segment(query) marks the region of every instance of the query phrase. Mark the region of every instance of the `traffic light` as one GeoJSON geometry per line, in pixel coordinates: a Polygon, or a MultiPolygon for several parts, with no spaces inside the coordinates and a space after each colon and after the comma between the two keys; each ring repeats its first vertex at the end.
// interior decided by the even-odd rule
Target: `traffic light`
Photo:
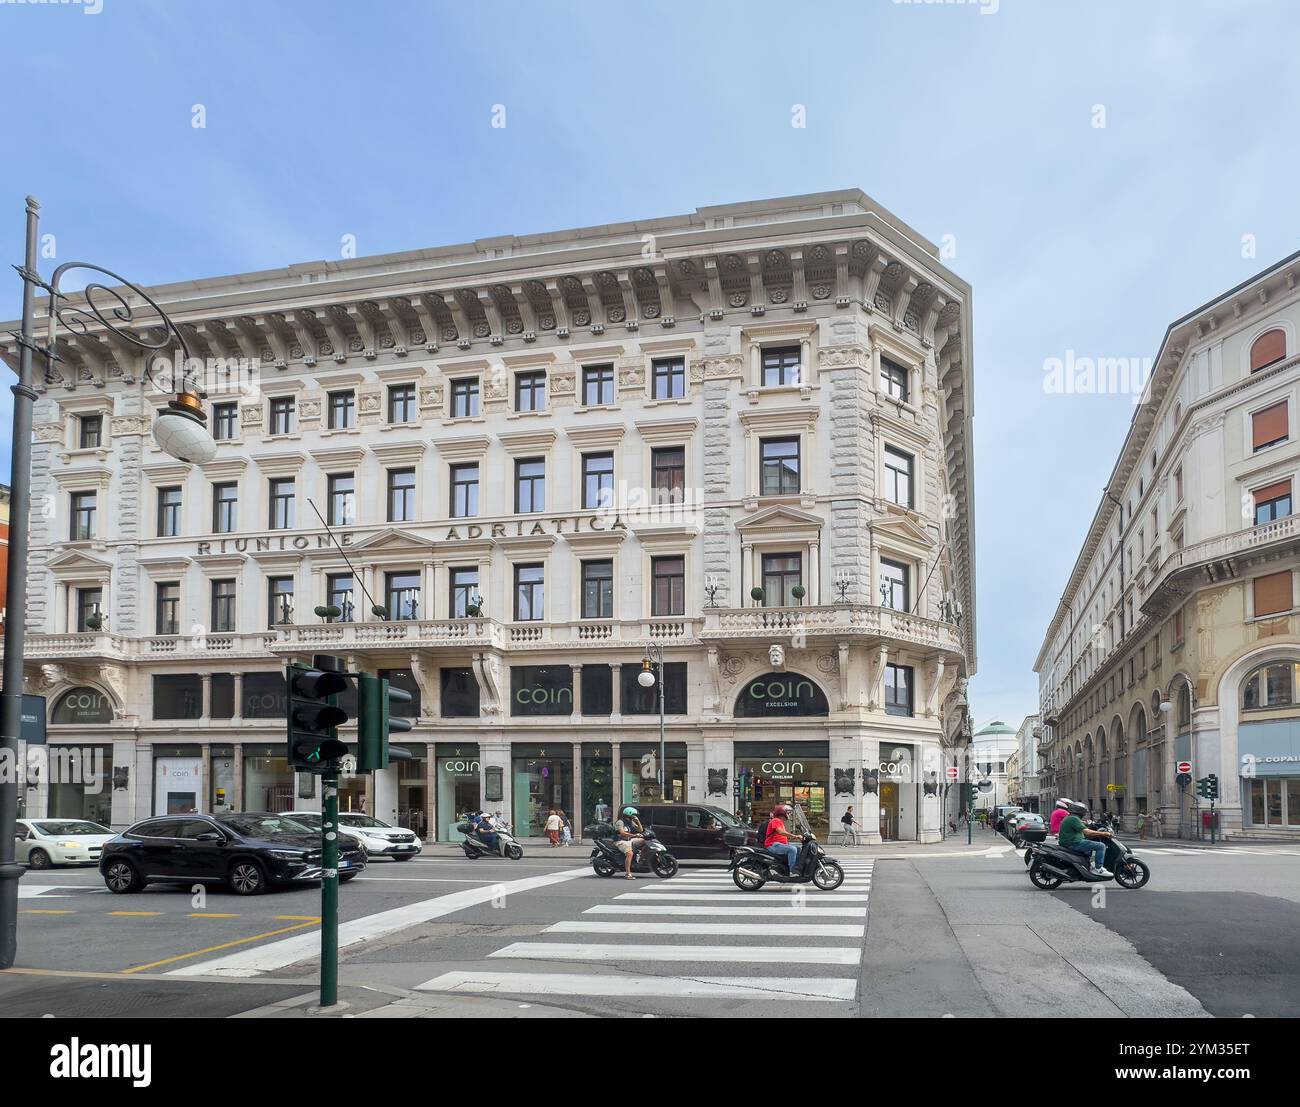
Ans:
{"type": "Polygon", "coordinates": [[[348,722],[348,715],[337,703],[336,697],[349,685],[342,659],[318,654],[310,666],[298,663],[289,666],[286,673],[289,700],[287,714],[288,759],[291,766],[298,771],[319,771],[345,754],[346,746],[337,739],[336,728],[348,722]]]}
{"type": "Polygon", "coordinates": [[[1216,774],[1211,774],[1206,778],[1209,786],[1209,798],[1216,801],[1219,797],[1219,786],[1218,779],[1216,774]]]}
{"type": "Polygon", "coordinates": [[[358,728],[357,771],[362,772],[389,767],[389,737],[391,733],[411,731],[413,725],[408,719],[392,717],[391,705],[412,703],[412,694],[401,689],[391,687],[386,679],[362,674],[358,678],[358,728]]]}
{"type": "Polygon", "coordinates": [[[1197,795],[1205,799],[1216,800],[1219,798],[1219,788],[1218,779],[1216,774],[1211,774],[1203,778],[1200,778],[1197,782],[1197,795]]]}

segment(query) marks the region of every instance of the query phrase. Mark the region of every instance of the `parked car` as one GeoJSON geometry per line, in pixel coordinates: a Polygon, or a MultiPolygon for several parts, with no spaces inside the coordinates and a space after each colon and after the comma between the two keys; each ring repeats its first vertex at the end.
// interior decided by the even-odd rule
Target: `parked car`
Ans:
{"type": "MultiPolygon", "coordinates": [[[[408,860],[419,853],[422,847],[420,839],[410,830],[393,826],[373,817],[357,813],[339,812],[339,833],[362,846],[368,857],[389,857],[395,860],[408,860]]],[[[319,833],[322,823],[321,813],[317,811],[293,811],[288,814],[319,833]]]]}
{"type": "MultiPolygon", "coordinates": [[[[1023,833],[1033,835],[1041,834],[1045,836],[1047,827],[1041,815],[1027,811],[1021,811],[1010,814],[1005,820],[1005,836],[1015,844],[1023,833]]],[[[1034,839],[1041,841],[1041,836],[1034,839]]]]}
{"type": "MultiPolygon", "coordinates": [[[[104,845],[98,867],[110,891],[121,894],[141,891],[148,883],[225,884],[237,894],[252,895],[280,886],[320,880],[322,873],[319,835],[303,823],[281,813],[247,812],[216,816],[192,814],[149,818],[110,838],[104,845]]],[[[359,844],[340,839],[339,880],[346,883],[366,868],[366,854],[359,844]]]]}
{"type": "Polygon", "coordinates": [[[1003,831],[1005,826],[1005,820],[1007,815],[1024,810],[1020,805],[999,805],[993,809],[992,821],[994,831],[1003,831]]]}
{"type": "Polygon", "coordinates": [[[652,830],[673,856],[679,859],[696,858],[729,858],[732,850],[740,845],[754,845],[757,835],[756,828],[741,823],[730,813],[718,807],[693,804],[639,804],[638,809],[642,824],[652,830]]]}
{"type": "Polygon", "coordinates": [[[54,818],[56,819],[19,819],[15,825],[15,857],[18,862],[27,864],[31,869],[39,870],[61,865],[90,865],[99,862],[103,845],[115,835],[109,828],[87,820],[54,818]]]}

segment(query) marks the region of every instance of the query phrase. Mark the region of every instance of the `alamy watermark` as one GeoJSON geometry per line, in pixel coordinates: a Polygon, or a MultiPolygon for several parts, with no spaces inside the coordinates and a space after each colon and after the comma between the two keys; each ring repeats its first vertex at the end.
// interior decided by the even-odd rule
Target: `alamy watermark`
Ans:
{"type": "Polygon", "coordinates": [[[1047,358],[1043,364],[1043,390],[1050,395],[1131,395],[1134,403],[1140,402],[1153,368],[1153,359],[1149,357],[1080,357],[1071,349],[1066,351],[1064,358],[1047,358]]]}

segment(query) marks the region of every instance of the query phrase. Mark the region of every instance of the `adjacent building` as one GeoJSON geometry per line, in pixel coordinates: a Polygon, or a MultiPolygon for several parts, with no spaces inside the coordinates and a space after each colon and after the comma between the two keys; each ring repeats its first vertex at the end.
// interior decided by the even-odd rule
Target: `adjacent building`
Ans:
{"type": "Polygon", "coordinates": [[[1042,732],[1039,715],[1028,715],[1022,722],[1016,733],[1016,754],[1013,760],[1011,800],[1031,811],[1042,811],[1038,767],[1038,745],[1042,732]]]}
{"type": "Polygon", "coordinates": [[[690,215],[279,269],[152,288],[204,369],[216,458],[198,468],[177,463],[155,448],[149,430],[167,390],[129,346],[100,328],[60,336],[58,374],[45,382],[36,410],[32,501],[54,509],[33,514],[27,664],[29,690],[46,696],[50,750],[74,755],[84,779],[42,779],[27,792],[32,814],[85,815],[118,826],[157,812],[313,806],[317,781],[290,771],[285,750],[285,663],[324,652],[410,692],[409,759],[371,777],[344,778],[343,804],[405,822],[442,841],[467,809],[500,810],[522,834],[537,832],[552,806],[590,823],[598,805],[659,799],[659,698],[637,680],[648,666],[663,686],[665,799],[710,803],[754,818],[780,800],[798,800],[824,831],[850,802],[874,836],[936,840],[975,657],[970,288],[940,262],[938,249],[857,190],[700,209],[690,215]]]}
{"type": "Polygon", "coordinates": [[[1065,795],[1119,816],[1130,829],[1140,813],[1158,814],[1162,834],[1188,836],[1202,833],[1209,806],[1196,797],[1195,780],[1214,774],[1222,792],[1215,809],[1227,836],[1300,837],[1300,604],[1297,589],[1300,531],[1293,505],[1300,473],[1300,349],[1300,254],[1292,255],[1169,325],[1126,438],[1037,658],[1043,733],[1040,781],[1045,801],[1065,795]]]}

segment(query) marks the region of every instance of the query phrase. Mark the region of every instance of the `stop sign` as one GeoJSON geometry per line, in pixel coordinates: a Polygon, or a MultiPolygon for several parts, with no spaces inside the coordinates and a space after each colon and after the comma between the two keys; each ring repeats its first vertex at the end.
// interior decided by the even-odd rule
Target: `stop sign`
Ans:
{"type": "Polygon", "coordinates": [[[1189,761],[1179,761],[1177,764],[1177,772],[1180,774],[1190,774],[1192,770],[1192,763],[1189,761]]]}
{"type": "Polygon", "coordinates": [[[955,781],[958,779],[958,768],[955,766],[949,766],[946,771],[948,780],[955,781]]]}

